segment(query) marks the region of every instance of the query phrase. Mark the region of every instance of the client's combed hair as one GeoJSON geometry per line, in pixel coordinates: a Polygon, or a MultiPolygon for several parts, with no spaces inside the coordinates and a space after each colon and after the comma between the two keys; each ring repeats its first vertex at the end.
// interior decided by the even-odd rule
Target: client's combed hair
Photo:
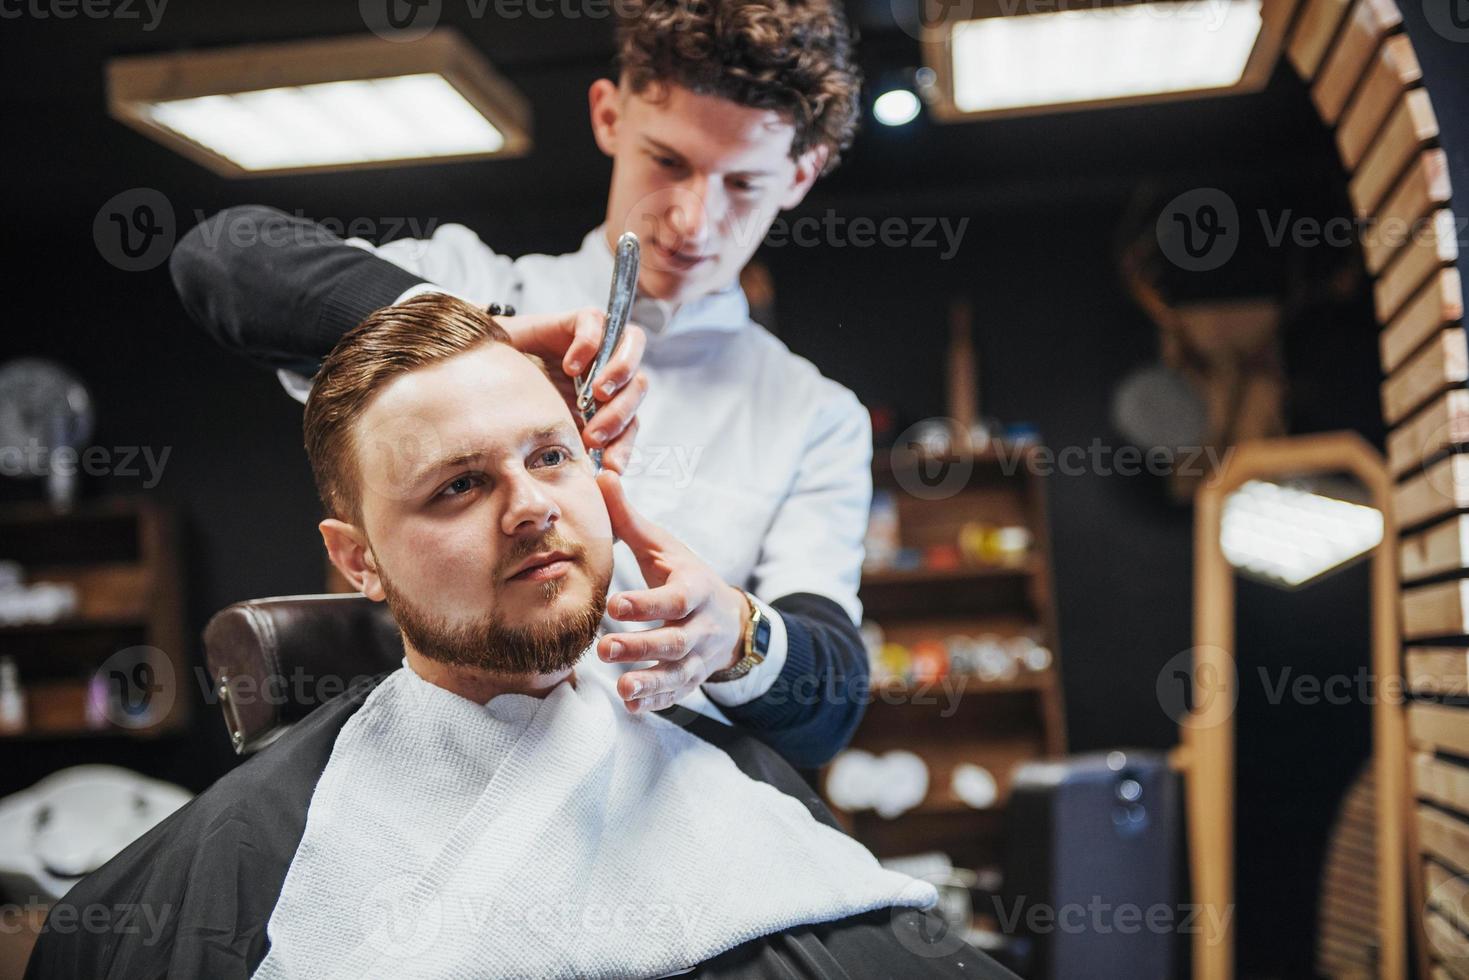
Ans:
{"type": "Polygon", "coordinates": [[[444,293],[427,293],[375,311],[341,337],[316,374],[305,410],[303,427],[305,446],[321,500],[328,515],[360,524],[359,473],[352,428],[377,393],[394,377],[471,350],[485,343],[511,343],[507,332],[483,310],[444,293]]]}

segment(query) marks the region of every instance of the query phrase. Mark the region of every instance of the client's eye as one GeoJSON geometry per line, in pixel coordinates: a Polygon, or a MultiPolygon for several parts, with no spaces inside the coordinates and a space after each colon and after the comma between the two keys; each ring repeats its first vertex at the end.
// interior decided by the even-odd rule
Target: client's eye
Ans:
{"type": "Polygon", "coordinates": [[[570,459],[570,453],[562,447],[555,447],[539,451],[535,461],[537,465],[553,467],[561,465],[570,459]]]}
{"type": "Polygon", "coordinates": [[[458,477],[446,485],[440,493],[441,496],[450,497],[462,495],[482,484],[483,479],[475,474],[465,474],[458,477]]]}

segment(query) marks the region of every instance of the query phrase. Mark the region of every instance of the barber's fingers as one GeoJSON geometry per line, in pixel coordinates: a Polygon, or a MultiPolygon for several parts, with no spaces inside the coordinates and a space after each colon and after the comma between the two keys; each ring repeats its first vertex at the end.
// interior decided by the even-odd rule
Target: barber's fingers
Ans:
{"type": "Polygon", "coordinates": [[[638,712],[660,710],[686,697],[707,677],[709,670],[703,657],[697,653],[691,653],[680,661],[642,670],[628,672],[618,679],[617,689],[630,711],[638,712]]]}
{"type": "MultiPolygon", "coordinates": [[[[528,353],[534,353],[553,363],[559,360],[566,376],[579,376],[591,366],[602,344],[606,323],[605,313],[592,306],[557,314],[511,318],[502,321],[515,339],[517,348],[528,353]]],[[[635,324],[627,323],[612,356],[597,377],[592,379],[595,395],[599,401],[605,401],[632,379],[640,367],[646,344],[646,333],[635,324]]]]}
{"type": "Polygon", "coordinates": [[[608,611],[612,618],[624,622],[674,621],[686,618],[701,604],[704,597],[693,595],[690,589],[686,589],[678,577],[671,577],[667,582],[654,588],[642,590],[632,590],[616,594],[608,601],[608,611]]]}
{"type": "MultiPolygon", "coordinates": [[[[629,546],[638,560],[646,581],[656,586],[667,580],[668,570],[660,565],[672,549],[673,542],[662,529],[636,512],[627,499],[620,477],[615,473],[604,469],[596,478],[605,502],[614,535],[629,546]]],[[[621,618],[613,609],[614,618],[621,618]]]]}
{"type": "Polygon", "coordinates": [[[637,372],[631,384],[626,384],[612,396],[611,400],[599,405],[593,419],[585,426],[584,437],[588,445],[594,448],[603,447],[624,433],[636,420],[636,414],[650,386],[644,373],[637,372]]]}
{"type": "Polygon", "coordinates": [[[603,467],[619,474],[625,473],[631,459],[639,426],[639,420],[634,418],[628,425],[603,451],[603,467]]]}
{"type": "Polygon", "coordinates": [[[519,351],[541,357],[550,365],[561,364],[564,372],[574,375],[581,371],[569,369],[574,356],[580,360],[582,370],[591,363],[601,339],[606,314],[596,308],[588,307],[547,314],[526,314],[495,318],[510,336],[512,342],[519,351]]]}
{"type": "Polygon", "coordinates": [[[597,651],[600,658],[609,662],[678,661],[688,655],[694,645],[687,631],[679,626],[667,626],[644,631],[609,633],[600,638],[597,645],[597,651]]]}
{"type": "MultiPolygon", "coordinates": [[[[629,322],[625,327],[621,338],[606,366],[592,381],[595,399],[599,402],[606,402],[636,377],[642,377],[639,371],[646,346],[646,334],[642,328],[629,322]]],[[[597,349],[595,345],[585,363],[589,364],[597,349]]],[[[597,339],[599,346],[601,337],[599,332],[597,339]]]]}
{"type": "Polygon", "coordinates": [[[605,326],[605,313],[594,308],[583,308],[576,311],[570,324],[572,334],[562,359],[562,369],[569,376],[579,376],[591,365],[600,347],[605,326]]]}
{"type": "Polygon", "coordinates": [[[677,692],[668,692],[652,696],[625,701],[625,707],[630,713],[641,714],[663,710],[682,700],[692,692],[692,688],[685,691],[677,692]]]}

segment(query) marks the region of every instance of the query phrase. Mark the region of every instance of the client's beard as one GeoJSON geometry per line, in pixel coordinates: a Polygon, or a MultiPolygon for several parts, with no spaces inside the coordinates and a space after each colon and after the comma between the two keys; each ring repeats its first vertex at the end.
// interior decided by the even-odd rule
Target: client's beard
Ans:
{"type": "MultiPolygon", "coordinates": [[[[420,654],[432,660],[450,665],[502,673],[525,674],[553,673],[573,666],[598,634],[610,581],[610,568],[599,580],[591,570],[593,590],[588,602],[581,607],[520,627],[508,627],[494,614],[466,623],[451,623],[443,616],[428,614],[398,591],[380,567],[379,574],[389,608],[404,636],[420,654]]],[[[535,542],[517,546],[502,562],[496,578],[503,581],[503,573],[531,554],[554,549],[564,551],[585,568],[585,551],[553,531],[535,542]]],[[[565,577],[546,581],[540,585],[543,600],[550,602],[562,591],[565,577]]]]}

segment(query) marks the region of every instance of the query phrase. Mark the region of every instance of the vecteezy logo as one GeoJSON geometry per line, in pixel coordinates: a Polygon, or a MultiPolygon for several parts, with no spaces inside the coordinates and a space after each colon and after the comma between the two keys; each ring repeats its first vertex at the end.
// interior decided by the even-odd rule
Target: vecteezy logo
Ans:
{"type": "Polygon", "coordinates": [[[1200,647],[1184,650],[1170,658],[1159,671],[1155,685],[1155,692],[1160,706],[1168,717],[1181,727],[1196,728],[1209,728],[1221,723],[1232,715],[1238,699],[1237,679],[1232,656],[1220,648],[1200,647]],[[1200,652],[1212,652],[1218,655],[1209,660],[1195,655],[1200,652]],[[1216,668],[1215,662],[1225,666],[1216,668]]]}
{"type": "Polygon", "coordinates": [[[108,658],[98,670],[92,696],[106,721],[119,727],[138,729],[150,727],[162,721],[172,707],[175,688],[172,662],[162,651],[148,646],[136,646],[119,651],[108,658]]]}
{"type": "Polygon", "coordinates": [[[1176,213],[1171,216],[1182,232],[1184,250],[1191,259],[1199,259],[1208,254],[1217,239],[1223,232],[1218,212],[1211,204],[1199,208],[1191,220],[1185,214],[1176,213]],[[1195,242],[1195,230],[1201,233],[1201,241],[1195,242]]]}
{"type": "Polygon", "coordinates": [[[94,219],[93,230],[94,240],[99,252],[108,263],[124,271],[146,271],[157,267],[167,259],[175,242],[176,223],[172,205],[165,195],[153,188],[134,188],[115,195],[100,208],[94,219]]]}
{"type": "Polygon", "coordinates": [[[1469,42],[1469,0],[1423,0],[1424,16],[1434,31],[1447,40],[1463,43],[1469,42]]]}
{"type": "Polygon", "coordinates": [[[1469,960],[1469,939],[1465,938],[1464,930],[1469,921],[1469,876],[1455,875],[1435,865],[1429,865],[1430,889],[1426,897],[1426,910],[1443,921],[1444,928],[1430,928],[1426,930],[1430,946],[1443,961],[1463,963],[1469,960]]]}
{"type": "Polygon", "coordinates": [[[364,482],[367,492],[394,501],[405,500],[420,489],[416,484],[428,466],[443,459],[446,452],[436,425],[427,419],[416,415],[392,415],[373,426],[359,437],[358,441],[371,465],[365,468],[364,482]]]}
{"type": "Polygon", "coordinates": [[[918,422],[901,433],[891,451],[892,470],[899,485],[912,496],[930,500],[951,498],[967,485],[974,468],[973,455],[962,447],[956,452],[949,435],[941,439],[934,438],[939,432],[952,433],[957,425],[946,419],[929,419],[918,422]]]}
{"type": "MultiPolygon", "coordinates": [[[[906,906],[893,906],[890,915],[890,926],[899,943],[910,952],[920,957],[929,958],[948,956],[959,951],[965,944],[964,929],[960,920],[960,909],[950,907],[955,903],[946,900],[944,885],[947,875],[928,874],[917,880],[927,881],[939,889],[939,903],[928,911],[906,906]]],[[[964,901],[964,914],[967,914],[968,901],[964,901]]]]}
{"type": "Polygon", "coordinates": [[[364,23],[374,34],[391,41],[412,41],[427,35],[436,25],[441,14],[442,0],[359,0],[359,13],[364,23]]]}
{"type": "Polygon", "coordinates": [[[437,894],[427,890],[419,875],[405,872],[391,875],[372,887],[360,904],[358,911],[359,926],[370,948],[379,954],[392,958],[416,957],[431,949],[444,930],[445,910],[437,894]]]}
{"type": "MultiPolygon", "coordinates": [[[[894,22],[910,37],[921,41],[947,23],[965,20],[965,12],[969,6],[964,0],[919,0],[917,4],[901,0],[890,0],[890,8],[894,22]]],[[[1012,0],[1013,7],[1019,0],[1012,0]]]]}
{"type": "Polygon", "coordinates": [[[1156,233],[1160,249],[1169,260],[1186,271],[1210,271],[1220,268],[1232,257],[1239,244],[1240,226],[1237,208],[1230,196],[1215,188],[1198,188],[1177,196],[1163,208],[1157,220],[1156,233]]]}
{"type": "Polygon", "coordinates": [[[1424,482],[1445,501],[1456,501],[1461,494],[1460,485],[1469,459],[1459,450],[1469,439],[1469,428],[1464,421],[1451,417],[1450,421],[1434,428],[1424,437],[1416,448],[1424,482]],[[1448,456],[1441,455],[1445,449],[1450,451],[1448,456]]]}

